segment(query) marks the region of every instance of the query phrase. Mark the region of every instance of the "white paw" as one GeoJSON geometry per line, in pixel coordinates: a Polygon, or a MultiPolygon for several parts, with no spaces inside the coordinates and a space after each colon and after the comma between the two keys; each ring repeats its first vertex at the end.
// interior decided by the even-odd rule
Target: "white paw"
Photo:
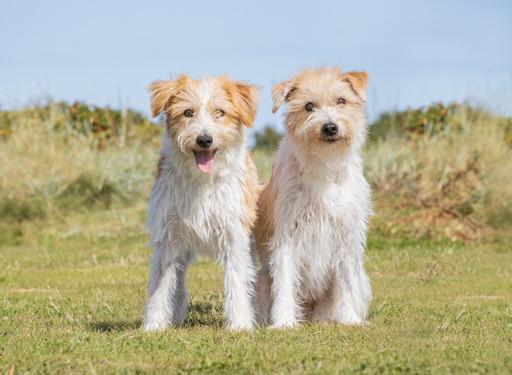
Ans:
{"type": "Polygon", "coordinates": [[[269,328],[274,329],[286,329],[293,328],[299,326],[299,324],[297,321],[293,320],[288,320],[286,321],[279,321],[272,324],[269,328]]]}
{"type": "Polygon", "coordinates": [[[232,331],[245,331],[250,330],[252,329],[254,325],[253,322],[249,321],[245,322],[231,322],[227,324],[227,328],[232,331]]]}
{"type": "Polygon", "coordinates": [[[166,329],[168,325],[165,321],[144,321],[143,326],[144,331],[149,332],[155,332],[162,331],[166,329]]]}
{"type": "Polygon", "coordinates": [[[366,324],[366,323],[365,319],[360,317],[354,313],[352,314],[346,314],[342,316],[339,322],[346,325],[362,325],[366,324]]]}

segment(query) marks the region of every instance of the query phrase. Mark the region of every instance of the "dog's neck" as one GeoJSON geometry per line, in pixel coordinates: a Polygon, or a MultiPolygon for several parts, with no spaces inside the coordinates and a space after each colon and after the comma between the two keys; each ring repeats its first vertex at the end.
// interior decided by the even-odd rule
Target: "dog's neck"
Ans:
{"type": "Polygon", "coordinates": [[[351,147],[343,152],[337,151],[316,153],[314,148],[310,148],[302,147],[286,136],[283,141],[285,147],[289,148],[297,162],[298,169],[306,181],[321,181],[329,183],[341,184],[350,178],[353,173],[362,173],[362,160],[360,154],[357,148],[351,147]]]}

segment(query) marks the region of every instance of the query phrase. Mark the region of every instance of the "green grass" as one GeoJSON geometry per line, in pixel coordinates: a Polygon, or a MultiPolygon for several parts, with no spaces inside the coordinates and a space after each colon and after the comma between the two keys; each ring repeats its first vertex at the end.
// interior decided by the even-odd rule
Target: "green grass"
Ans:
{"type": "Polygon", "coordinates": [[[189,315],[184,327],[171,329],[159,334],[144,333],[139,326],[144,303],[150,251],[145,245],[147,238],[143,225],[144,206],[135,207],[68,214],[65,218],[28,221],[17,223],[18,240],[1,243],[0,260],[0,368],[4,371],[43,373],[89,372],[94,373],[123,372],[262,373],[316,373],[339,372],[384,373],[458,373],[475,372],[510,373],[512,366],[512,252],[508,241],[465,245],[455,242],[406,241],[392,238],[370,236],[367,264],[374,291],[369,326],[349,327],[326,324],[314,324],[287,331],[260,329],[251,332],[233,333],[222,329],[222,306],[223,294],[220,268],[204,258],[189,270],[188,284],[191,297],[189,315]]]}

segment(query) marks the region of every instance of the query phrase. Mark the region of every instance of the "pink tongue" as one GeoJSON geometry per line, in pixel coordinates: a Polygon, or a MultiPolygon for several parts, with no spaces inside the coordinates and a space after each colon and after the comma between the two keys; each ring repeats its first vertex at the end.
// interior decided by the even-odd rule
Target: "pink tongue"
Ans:
{"type": "Polygon", "coordinates": [[[195,154],[195,160],[197,165],[202,172],[207,173],[212,169],[214,161],[213,155],[213,151],[196,151],[195,154]]]}

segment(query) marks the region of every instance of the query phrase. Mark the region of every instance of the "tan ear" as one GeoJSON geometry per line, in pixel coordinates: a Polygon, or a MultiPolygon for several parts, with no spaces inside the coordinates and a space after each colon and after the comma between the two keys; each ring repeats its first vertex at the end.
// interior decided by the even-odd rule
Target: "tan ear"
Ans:
{"type": "Polygon", "coordinates": [[[367,98],[368,78],[368,74],[365,72],[348,72],[343,75],[345,81],[349,83],[356,94],[366,103],[367,98]]]}
{"type": "Polygon", "coordinates": [[[283,102],[287,100],[292,92],[295,91],[295,85],[293,81],[289,80],[288,81],[284,81],[273,86],[272,91],[272,100],[273,102],[272,113],[274,113],[279,109],[283,102]]]}
{"type": "Polygon", "coordinates": [[[252,126],[256,116],[259,100],[259,95],[260,87],[256,85],[249,84],[241,82],[235,82],[235,89],[236,93],[232,97],[232,101],[240,121],[244,126],[250,127],[252,126]]]}
{"type": "Polygon", "coordinates": [[[180,85],[180,81],[184,78],[181,78],[177,80],[166,80],[156,81],[151,84],[149,88],[151,99],[151,113],[153,117],[157,116],[162,112],[168,109],[171,100],[178,92],[180,85]]]}

